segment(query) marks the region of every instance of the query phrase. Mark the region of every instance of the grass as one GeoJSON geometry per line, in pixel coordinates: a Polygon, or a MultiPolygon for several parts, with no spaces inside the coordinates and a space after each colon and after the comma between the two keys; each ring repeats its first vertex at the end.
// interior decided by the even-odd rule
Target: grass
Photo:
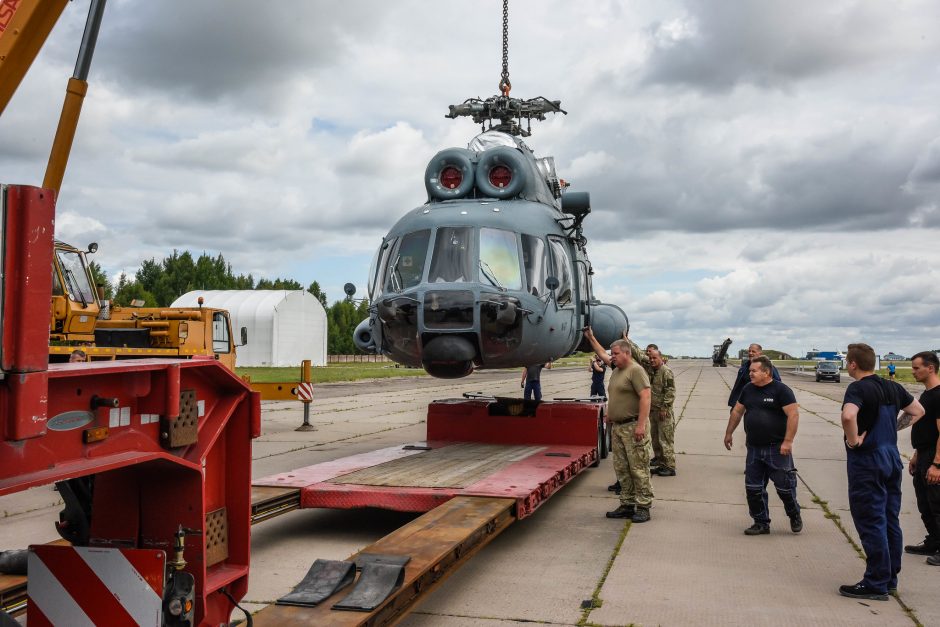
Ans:
{"type": "MultiPolygon", "coordinates": [[[[391,362],[381,362],[377,363],[336,363],[321,367],[311,368],[311,379],[313,383],[326,383],[397,377],[415,377],[428,376],[423,369],[411,368],[397,365],[391,362]]],[[[249,376],[251,381],[260,383],[287,382],[299,382],[301,377],[301,369],[297,367],[237,367],[236,372],[240,377],[249,376]]]]}

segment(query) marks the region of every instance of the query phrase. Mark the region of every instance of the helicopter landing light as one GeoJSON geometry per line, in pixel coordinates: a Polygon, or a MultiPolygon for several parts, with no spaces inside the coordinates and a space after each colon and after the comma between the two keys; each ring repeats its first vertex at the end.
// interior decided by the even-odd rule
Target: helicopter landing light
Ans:
{"type": "Polygon", "coordinates": [[[463,210],[459,213],[462,215],[466,215],[469,213],[465,210],[463,210]]]}
{"type": "Polygon", "coordinates": [[[494,207],[493,210],[495,212],[500,212],[500,208],[498,207],[494,207]]]}

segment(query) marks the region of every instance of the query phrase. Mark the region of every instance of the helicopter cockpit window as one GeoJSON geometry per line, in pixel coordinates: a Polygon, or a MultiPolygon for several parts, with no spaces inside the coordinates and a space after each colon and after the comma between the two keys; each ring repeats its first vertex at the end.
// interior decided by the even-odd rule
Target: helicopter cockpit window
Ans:
{"type": "Polygon", "coordinates": [[[388,258],[391,252],[395,247],[397,239],[393,238],[385,241],[376,253],[369,271],[369,279],[368,292],[371,300],[377,298],[381,295],[382,291],[384,272],[388,263],[388,258]]]}
{"type": "Polygon", "coordinates": [[[572,295],[572,281],[571,262],[564,241],[558,238],[549,236],[549,243],[552,251],[553,263],[553,273],[559,282],[559,286],[556,291],[556,299],[559,306],[564,306],[571,303],[572,295]]]}
{"type": "Polygon", "coordinates": [[[386,291],[398,292],[416,286],[421,282],[426,260],[428,244],[430,237],[430,230],[421,230],[403,236],[395,250],[389,257],[385,283],[386,291]]]}
{"type": "Polygon", "coordinates": [[[56,251],[61,270],[65,289],[70,299],[74,301],[80,301],[85,305],[98,301],[79,253],[61,250],[56,251]]]}
{"type": "Polygon", "coordinates": [[[440,227],[437,231],[428,280],[429,283],[454,282],[465,282],[475,280],[476,274],[471,257],[470,241],[471,227],[440,227]]]}
{"type": "Polygon", "coordinates": [[[546,293],[545,281],[549,275],[547,251],[543,240],[535,236],[523,234],[522,237],[523,258],[529,292],[536,296],[541,296],[546,293]]]}
{"type": "Polygon", "coordinates": [[[515,232],[500,229],[486,228],[480,228],[480,235],[479,263],[480,271],[480,281],[502,289],[517,290],[522,289],[522,280],[520,268],[519,249],[515,232]]]}

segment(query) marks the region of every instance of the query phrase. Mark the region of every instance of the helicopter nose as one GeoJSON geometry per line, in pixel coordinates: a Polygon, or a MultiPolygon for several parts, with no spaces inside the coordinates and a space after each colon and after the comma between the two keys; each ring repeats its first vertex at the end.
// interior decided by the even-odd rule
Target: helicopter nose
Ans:
{"type": "Polygon", "coordinates": [[[426,342],[422,351],[422,364],[425,370],[433,376],[440,378],[459,378],[469,375],[473,369],[473,361],[476,356],[476,349],[473,343],[465,337],[458,335],[439,335],[426,342]]]}

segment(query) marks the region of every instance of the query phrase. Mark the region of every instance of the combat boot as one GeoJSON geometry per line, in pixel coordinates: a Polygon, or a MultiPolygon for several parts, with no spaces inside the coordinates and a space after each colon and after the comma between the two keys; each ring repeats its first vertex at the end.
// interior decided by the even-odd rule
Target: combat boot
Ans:
{"type": "Polygon", "coordinates": [[[770,532],[769,524],[765,523],[759,523],[755,522],[752,526],[744,530],[745,535],[751,536],[769,534],[770,532]]]}
{"type": "Polygon", "coordinates": [[[618,494],[621,492],[621,486],[619,480],[614,483],[608,486],[607,489],[609,491],[614,492],[618,494]]]}
{"type": "Polygon", "coordinates": [[[633,523],[643,523],[648,521],[651,519],[650,510],[647,508],[638,507],[635,512],[631,519],[633,523]]]}
{"type": "Polygon", "coordinates": [[[617,518],[622,519],[633,518],[636,513],[636,507],[632,505],[621,505],[616,509],[606,513],[606,518],[617,518]]]}

